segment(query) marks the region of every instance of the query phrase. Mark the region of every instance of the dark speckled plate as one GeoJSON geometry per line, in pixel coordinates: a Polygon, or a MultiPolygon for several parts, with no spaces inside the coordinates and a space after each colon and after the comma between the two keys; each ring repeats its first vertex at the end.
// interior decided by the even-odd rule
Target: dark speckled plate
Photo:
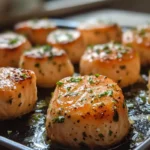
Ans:
{"type": "MultiPolygon", "coordinates": [[[[51,92],[55,91],[53,90],[55,89],[44,89],[38,88],[38,101],[36,105],[35,110],[31,113],[20,118],[14,120],[6,121],[1,121],[0,124],[0,135],[27,146],[35,150],[62,149],[70,149],[64,147],[60,145],[55,145],[51,143],[51,142],[47,140],[45,130],[45,118],[48,105],[51,96],[51,92]]],[[[132,123],[132,127],[130,132],[128,136],[120,143],[116,146],[106,149],[124,150],[133,149],[137,147],[150,136],[150,101],[148,100],[147,87],[148,71],[149,69],[150,68],[146,67],[142,69],[141,73],[142,79],[140,82],[133,85],[127,88],[123,89],[123,90],[125,97],[129,115],[130,121],[132,123]]],[[[60,27],[64,27],[73,28],[78,24],[75,22],[70,22],[62,20],[56,20],[56,22],[60,27]]],[[[78,73],[78,64],[74,67],[76,68],[76,72],[78,73]]],[[[0,150],[4,150],[7,149],[1,146],[0,146],[0,150]]],[[[87,149],[86,147],[82,146],[81,149],[87,149]]],[[[127,28],[122,28],[125,29],[127,28]]]]}

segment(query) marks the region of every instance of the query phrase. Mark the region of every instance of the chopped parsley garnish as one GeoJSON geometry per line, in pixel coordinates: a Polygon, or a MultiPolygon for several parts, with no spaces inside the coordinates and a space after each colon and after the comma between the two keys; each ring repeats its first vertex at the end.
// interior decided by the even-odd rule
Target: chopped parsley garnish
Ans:
{"type": "Polygon", "coordinates": [[[72,40],[70,39],[73,39],[73,36],[71,34],[67,33],[66,32],[66,37],[67,35],[68,39],[72,40]]]}
{"type": "Polygon", "coordinates": [[[108,54],[112,53],[112,51],[110,50],[105,50],[105,53],[108,54]]]}
{"type": "Polygon", "coordinates": [[[99,74],[95,74],[95,77],[99,77],[101,75],[99,74]]]}
{"type": "Polygon", "coordinates": [[[109,54],[113,52],[110,50],[108,45],[105,45],[103,48],[104,52],[107,54],[109,54]]]}
{"type": "Polygon", "coordinates": [[[43,46],[44,53],[45,52],[49,51],[53,48],[51,46],[47,45],[43,46]]]}
{"type": "Polygon", "coordinates": [[[28,78],[27,77],[25,73],[24,73],[20,75],[22,76],[21,77],[24,79],[28,78]]]}
{"type": "Polygon", "coordinates": [[[9,135],[13,132],[10,130],[8,130],[7,133],[9,135]]]}
{"type": "Polygon", "coordinates": [[[87,48],[91,48],[91,49],[95,46],[93,45],[88,45],[87,48]]]}
{"type": "Polygon", "coordinates": [[[95,83],[94,82],[92,77],[89,77],[88,82],[91,84],[95,83]]]}
{"type": "Polygon", "coordinates": [[[36,113],[38,114],[33,114],[33,116],[32,117],[35,122],[38,122],[40,120],[41,116],[41,114],[40,114],[36,113]]]}
{"type": "Polygon", "coordinates": [[[37,62],[34,66],[38,68],[40,67],[40,64],[38,63],[37,62]]]}
{"type": "Polygon", "coordinates": [[[111,136],[113,132],[110,130],[109,131],[109,136],[111,136]]]}
{"type": "Polygon", "coordinates": [[[105,45],[103,48],[103,50],[108,50],[109,49],[108,45],[105,45]]]}
{"type": "Polygon", "coordinates": [[[71,77],[70,82],[78,82],[82,81],[82,78],[72,78],[71,77]]]}
{"type": "Polygon", "coordinates": [[[81,99],[81,103],[82,102],[86,100],[88,99],[84,97],[84,98],[81,99]]]}
{"type": "Polygon", "coordinates": [[[15,44],[18,42],[18,38],[13,38],[15,39],[11,39],[9,40],[9,44],[12,44],[10,45],[15,44]]]}
{"type": "Polygon", "coordinates": [[[65,121],[65,117],[63,116],[59,116],[55,118],[51,121],[54,123],[63,123],[65,121]]]}
{"type": "Polygon", "coordinates": [[[70,91],[71,87],[67,87],[67,91],[70,91]]]}
{"type": "Polygon", "coordinates": [[[141,36],[143,36],[147,33],[146,32],[143,28],[142,30],[140,30],[138,34],[141,36]]]}
{"type": "Polygon", "coordinates": [[[113,95],[113,91],[111,90],[109,90],[104,92],[100,94],[99,93],[99,98],[103,97],[104,96],[112,96],[113,95]]]}
{"type": "Polygon", "coordinates": [[[59,80],[56,84],[59,86],[62,86],[64,83],[60,81],[59,80]]]}
{"type": "Polygon", "coordinates": [[[104,136],[101,132],[98,136],[101,138],[104,138],[104,136]]]}

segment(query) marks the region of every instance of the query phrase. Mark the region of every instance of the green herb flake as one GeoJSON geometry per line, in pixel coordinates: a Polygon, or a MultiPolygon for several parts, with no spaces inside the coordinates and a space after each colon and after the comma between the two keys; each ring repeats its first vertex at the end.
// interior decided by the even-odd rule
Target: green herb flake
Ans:
{"type": "Polygon", "coordinates": [[[89,45],[86,47],[92,49],[94,46],[95,45],[89,45]]]}
{"type": "Polygon", "coordinates": [[[38,122],[40,120],[41,116],[41,114],[33,114],[33,116],[32,117],[35,122],[38,122]]]}
{"type": "Polygon", "coordinates": [[[105,50],[105,53],[108,54],[112,53],[111,50],[105,50]]]}
{"type": "Polygon", "coordinates": [[[59,86],[62,86],[64,83],[60,81],[59,80],[56,84],[59,86]]]}
{"type": "Polygon", "coordinates": [[[110,130],[109,129],[109,134],[108,132],[109,136],[111,136],[113,132],[110,130]]]}
{"type": "Polygon", "coordinates": [[[18,38],[13,38],[15,39],[10,39],[9,42],[10,45],[16,44],[18,42],[18,38]]]}
{"type": "Polygon", "coordinates": [[[13,132],[11,130],[7,130],[7,134],[9,135],[13,132]]]}
{"type": "Polygon", "coordinates": [[[144,102],[142,103],[146,103],[146,99],[147,100],[145,95],[140,94],[139,98],[140,96],[140,99],[144,102]]]}
{"type": "Polygon", "coordinates": [[[44,53],[45,52],[49,51],[53,48],[51,46],[47,45],[43,46],[44,53]]]}
{"type": "Polygon", "coordinates": [[[54,123],[63,123],[65,121],[65,117],[63,116],[59,116],[55,118],[51,121],[54,123]]]}
{"type": "Polygon", "coordinates": [[[42,100],[38,102],[36,106],[38,109],[42,109],[48,106],[48,104],[46,100],[42,100]]]}
{"type": "Polygon", "coordinates": [[[22,76],[21,77],[24,79],[28,78],[27,77],[25,73],[24,73],[20,75],[22,76]]]}
{"type": "Polygon", "coordinates": [[[95,74],[95,78],[96,76],[97,78],[101,75],[99,74],[95,74]]]}
{"type": "Polygon", "coordinates": [[[78,82],[82,81],[82,78],[72,78],[71,77],[70,82],[78,82]]]}
{"type": "Polygon", "coordinates": [[[94,84],[93,78],[91,76],[88,80],[88,81],[90,84],[94,84]]]}
{"type": "Polygon", "coordinates": [[[98,136],[101,138],[104,138],[104,136],[101,132],[98,136]]]}
{"type": "Polygon", "coordinates": [[[70,91],[71,87],[67,87],[67,91],[70,91]]]}
{"type": "Polygon", "coordinates": [[[106,91],[100,94],[99,95],[98,97],[100,98],[104,96],[113,96],[113,91],[111,90],[107,90],[109,91],[106,91]]]}
{"type": "Polygon", "coordinates": [[[72,40],[73,38],[73,36],[71,34],[67,33],[66,32],[66,37],[67,35],[68,39],[72,40]]]}
{"type": "Polygon", "coordinates": [[[106,44],[103,48],[103,50],[108,50],[109,48],[108,44],[107,46],[106,44]]]}
{"type": "Polygon", "coordinates": [[[141,36],[144,36],[146,33],[145,29],[141,29],[143,30],[140,30],[138,34],[141,36]]]}
{"type": "Polygon", "coordinates": [[[82,102],[88,99],[86,98],[82,98],[81,101],[82,102]]]}

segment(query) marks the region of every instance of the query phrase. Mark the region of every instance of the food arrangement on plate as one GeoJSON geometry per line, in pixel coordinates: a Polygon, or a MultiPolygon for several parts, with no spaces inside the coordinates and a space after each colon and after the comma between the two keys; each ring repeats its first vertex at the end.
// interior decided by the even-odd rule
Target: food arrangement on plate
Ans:
{"type": "MultiPolygon", "coordinates": [[[[0,55],[1,59],[0,66],[0,90],[1,96],[0,121],[0,127],[4,128],[5,124],[11,123],[17,126],[17,123],[26,120],[23,124],[29,127],[32,131],[29,135],[26,129],[23,139],[18,141],[35,149],[47,149],[52,145],[56,148],[71,148],[76,149],[83,148],[96,149],[94,148],[108,149],[113,147],[115,149],[131,149],[136,147],[150,136],[149,131],[150,123],[150,105],[149,94],[147,86],[150,87],[150,83],[148,83],[148,66],[150,63],[150,27],[147,25],[124,31],[123,32],[120,26],[114,23],[97,20],[90,20],[80,24],[76,29],[60,29],[52,20],[46,19],[29,20],[16,24],[13,32],[0,33],[0,55]],[[51,144],[48,143],[48,139],[50,139],[51,144]],[[20,120],[15,122],[13,119],[20,120]],[[49,92],[53,92],[51,96],[49,92]],[[30,121],[29,125],[26,124],[30,121]]],[[[10,132],[7,136],[4,130],[1,134],[14,140],[15,138],[21,136],[19,134],[10,132]]],[[[10,130],[9,124],[6,128],[10,130]]]]}

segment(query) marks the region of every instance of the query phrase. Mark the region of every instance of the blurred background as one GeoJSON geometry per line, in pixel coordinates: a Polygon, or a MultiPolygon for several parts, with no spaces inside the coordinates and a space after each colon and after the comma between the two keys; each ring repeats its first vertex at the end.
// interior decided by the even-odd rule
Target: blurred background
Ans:
{"type": "Polygon", "coordinates": [[[0,0],[0,25],[1,27],[13,24],[16,22],[32,18],[44,17],[61,18],[65,18],[65,19],[81,21],[87,18],[94,18],[109,19],[115,21],[121,25],[132,26],[146,22],[150,22],[150,14],[149,16],[150,10],[150,0],[0,0]]]}

